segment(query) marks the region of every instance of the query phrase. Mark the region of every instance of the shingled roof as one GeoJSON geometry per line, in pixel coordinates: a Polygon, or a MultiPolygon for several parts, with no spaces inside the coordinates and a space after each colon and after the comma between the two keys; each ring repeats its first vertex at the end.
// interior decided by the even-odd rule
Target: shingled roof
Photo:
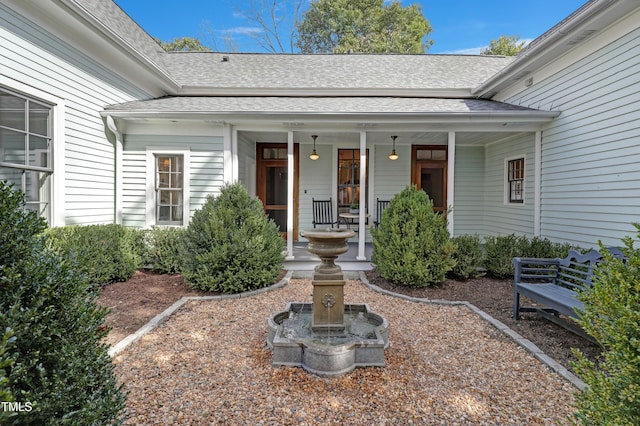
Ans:
{"type": "Polygon", "coordinates": [[[439,55],[392,55],[355,54],[325,55],[280,54],[240,54],[193,52],[171,52],[161,58],[166,68],[182,86],[249,89],[402,89],[470,89],[476,86],[506,66],[513,58],[489,56],[439,55]]]}

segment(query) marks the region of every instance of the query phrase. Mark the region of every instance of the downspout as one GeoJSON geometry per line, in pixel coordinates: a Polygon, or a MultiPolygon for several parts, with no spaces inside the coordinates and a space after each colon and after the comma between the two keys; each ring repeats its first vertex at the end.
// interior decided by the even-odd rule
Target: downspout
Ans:
{"type": "Polygon", "coordinates": [[[115,121],[111,115],[106,115],[106,123],[109,130],[114,134],[116,138],[114,146],[114,172],[115,176],[114,193],[114,218],[116,224],[122,224],[123,220],[123,138],[122,134],[117,127],[115,121]]]}
{"type": "Polygon", "coordinates": [[[542,166],[542,131],[535,131],[535,144],[534,167],[534,229],[533,231],[534,237],[541,237],[541,188],[542,166]]]}

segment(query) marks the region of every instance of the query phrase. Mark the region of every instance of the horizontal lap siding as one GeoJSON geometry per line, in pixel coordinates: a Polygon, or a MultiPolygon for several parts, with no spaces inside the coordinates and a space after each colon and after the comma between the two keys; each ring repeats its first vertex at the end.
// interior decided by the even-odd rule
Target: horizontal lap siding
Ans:
{"type": "Polygon", "coordinates": [[[485,149],[485,161],[484,200],[485,226],[487,235],[498,235],[511,234],[533,236],[534,210],[534,134],[526,133],[488,145],[485,149]],[[505,159],[511,159],[519,157],[525,155],[525,183],[524,204],[505,204],[505,159]]]}
{"type": "Polygon", "coordinates": [[[455,193],[453,206],[454,230],[454,235],[475,234],[482,236],[486,234],[484,223],[484,177],[485,171],[484,166],[484,147],[467,147],[461,146],[456,148],[455,169],[455,193]]]}
{"type": "Polygon", "coordinates": [[[152,194],[147,194],[146,170],[147,146],[153,152],[154,148],[163,151],[174,149],[178,152],[186,150],[190,151],[190,173],[188,177],[190,185],[190,215],[202,207],[208,195],[216,196],[224,182],[224,165],[223,138],[218,136],[207,137],[203,136],[165,135],[125,135],[123,158],[123,222],[125,226],[146,227],[146,211],[147,203],[152,201],[152,194]]]}
{"type": "Polygon", "coordinates": [[[640,30],[636,29],[613,43],[573,64],[560,73],[538,84],[511,102],[524,104],[537,104],[540,108],[560,110],[562,114],[543,131],[541,231],[543,235],[553,240],[566,241],[585,247],[596,246],[599,239],[606,244],[620,244],[620,238],[637,233],[631,224],[639,221],[640,203],[640,116],[640,83],[637,76],[640,65],[640,30]]]}
{"type": "Polygon", "coordinates": [[[65,164],[65,224],[86,224],[114,222],[114,145],[106,138],[102,119],[98,113],[107,105],[148,97],[112,72],[4,6],[0,4],[0,61],[5,65],[2,73],[9,78],[47,93],[65,101],[65,121],[66,131],[64,144],[65,164]]]}
{"type": "Polygon", "coordinates": [[[336,160],[333,157],[333,147],[330,145],[323,145],[317,144],[316,150],[320,157],[317,161],[310,160],[308,155],[310,151],[308,146],[304,145],[300,151],[299,172],[299,230],[309,229],[313,227],[312,198],[319,199],[328,199],[333,196],[334,208],[336,204],[333,183],[335,180],[333,174],[333,165],[336,160]]]}
{"type": "Polygon", "coordinates": [[[377,197],[383,200],[389,200],[404,189],[411,184],[411,146],[396,146],[396,152],[400,155],[398,159],[393,161],[388,158],[390,151],[389,145],[376,145],[374,150],[375,154],[375,178],[374,187],[375,193],[372,199],[372,204],[375,214],[375,202],[377,197]]]}

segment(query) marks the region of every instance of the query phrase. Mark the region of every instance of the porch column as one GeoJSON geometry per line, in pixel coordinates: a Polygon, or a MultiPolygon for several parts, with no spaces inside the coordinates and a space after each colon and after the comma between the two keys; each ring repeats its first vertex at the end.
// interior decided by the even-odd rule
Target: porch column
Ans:
{"type": "Polygon", "coordinates": [[[286,260],[294,260],[293,249],[293,241],[294,237],[293,233],[294,223],[294,173],[294,135],[292,131],[288,131],[287,138],[287,197],[287,253],[286,260]]]}
{"type": "Polygon", "coordinates": [[[365,224],[366,216],[366,171],[366,150],[367,140],[365,131],[360,131],[360,178],[359,185],[360,191],[358,203],[360,207],[359,211],[358,228],[358,254],[356,258],[358,260],[366,260],[365,251],[366,228],[365,224]]]}
{"type": "Polygon", "coordinates": [[[542,131],[536,131],[535,134],[534,161],[534,207],[533,205],[534,213],[534,226],[533,233],[535,237],[541,236],[541,184],[542,164],[541,160],[542,150],[542,131]]]}
{"type": "Polygon", "coordinates": [[[455,175],[455,131],[448,131],[448,152],[447,156],[448,160],[447,175],[447,195],[448,205],[444,207],[447,209],[447,225],[450,235],[453,236],[454,228],[454,218],[453,213],[455,189],[454,177],[455,175]]]}
{"type": "Polygon", "coordinates": [[[238,172],[237,143],[237,130],[233,129],[231,125],[225,123],[223,127],[224,161],[224,179],[225,183],[234,183],[238,181],[238,172]]]}

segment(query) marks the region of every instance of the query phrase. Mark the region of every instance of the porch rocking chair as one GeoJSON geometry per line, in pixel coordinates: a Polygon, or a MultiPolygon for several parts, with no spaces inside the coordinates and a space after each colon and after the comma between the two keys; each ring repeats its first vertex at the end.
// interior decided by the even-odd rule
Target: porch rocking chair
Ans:
{"type": "Polygon", "coordinates": [[[335,221],[333,217],[333,212],[332,199],[326,200],[316,200],[312,197],[313,211],[313,219],[312,223],[314,228],[318,225],[329,225],[333,227],[334,225],[338,225],[338,221],[335,221]]]}
{"type": "Polygon", "coordinates": [[[376,220],[374,221],[374,225],[377,229],[381,223],[381,219],[385,209],[389,206],[390,202],[389,200],[381,200],[377,197],[376,204],[376,220]]]}

